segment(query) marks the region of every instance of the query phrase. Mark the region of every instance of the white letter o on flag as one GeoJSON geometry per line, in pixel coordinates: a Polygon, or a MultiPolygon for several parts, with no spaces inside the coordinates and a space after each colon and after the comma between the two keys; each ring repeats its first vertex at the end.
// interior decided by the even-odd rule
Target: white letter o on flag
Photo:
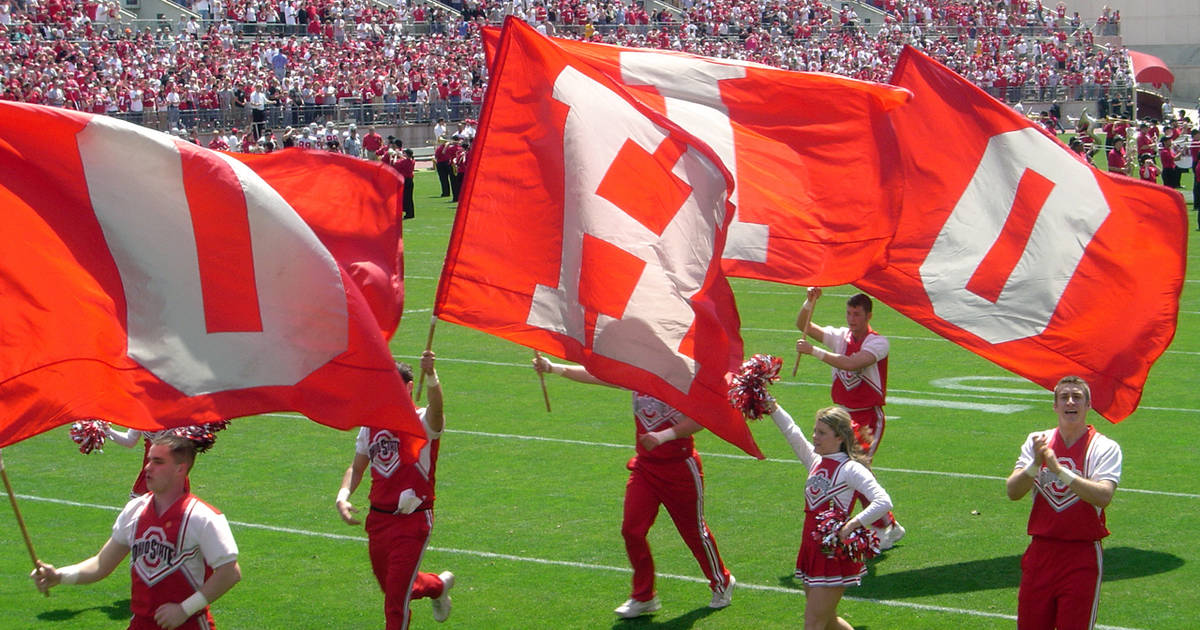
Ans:
{"type": "Polygon", "coordinates": [[[183,179],[180,151],[168,137],[98,115],[76,137],[92,206],[120,274],[127,305],[128,355],[160,379],[190,396],[252,387],[293,385],[347,349],[348,322],[345,292],[336,262],[311,230],[279,194],[242,163],[217,153],[236,173],[245,194],[262,331],[207,333],[196,242],[183,179]]]}
{"type": "Polygon", "coordinates": [[[975,173],[940,232],[920,268],[921,279],[936,315],[994,344],[1038,335],[1048,326],[1062,296],[1095,233],[1107,218],[1110,210],[1091,169],[1068,154],[1063,148],[1034,128],[1027,128],[995,135],[989,141],[975,173]],[[967,290],[967,284],[1000,236],[1011,211],[1021,177],[1028,167],[1055,184],[1039,213],[1023,252],[994,303],[967,290]]]}

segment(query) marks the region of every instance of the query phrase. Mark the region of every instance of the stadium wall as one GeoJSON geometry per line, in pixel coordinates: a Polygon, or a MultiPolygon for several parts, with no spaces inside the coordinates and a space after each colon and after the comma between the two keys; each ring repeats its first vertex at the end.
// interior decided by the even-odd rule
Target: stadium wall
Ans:
{"type": "Polygon", "coordinates": [[[1195,0],[1067,0],[1068,14],[1077,11],[1086,22],[1091,23],[1102,14],[1105,5],[1121,13],[1120,33],[1123,44],[1128,48],[1156,56],[1163,60],[1176,77],[1171,99],[1176,107],[1195,107],[1200,96],[1200,11],[1200,3],[1195,0]]]}

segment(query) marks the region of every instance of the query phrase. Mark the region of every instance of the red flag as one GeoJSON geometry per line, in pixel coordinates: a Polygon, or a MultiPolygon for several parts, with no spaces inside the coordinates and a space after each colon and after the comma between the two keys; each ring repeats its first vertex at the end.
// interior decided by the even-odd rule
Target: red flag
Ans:
{"type": "Polygon", "coordinates": [[[736,307],[718,260],[730,215],[728,196],[732,181],[708,148],[669,120],[638,102],[612,81],[521,22],[509,20],[504,31],[452,236],[435,306],[436,316],[579,362],[599,379],[658,397],[748,453],[762,457],[742,417],[727,403],[725,374],[739,365],[742,351],[736,307]]]}
{"type": "MultiPolygon", "coordinates": [[[[2,103],[0,107],[0,209],[5,225],[0,240],[0,446],[75,420],[96,417],[147,431],[283,409],[298,411],[326,425],[345,429],[368,423],[404,433],[406,457],[414,457],[424,436],[375,319],[355,283],[282,196],[238,160],[111,118],[36,106],[2,103]]],[[[338,177],[347,189],[363,184],[335,169],[311,173],[313,178],[338,177]]]]}
{"type": "Polygon", "coordinates": [[[388,339],[392,337],[401,319],[403,306],[403,258],[401,223],[403,182],[394,169],[388,166],[329,152],[287,149],[266,154],[229,153],[228,155],[246,164],[271,187],[276,190],[313,230],[341,267],[346,270],[362,292],[378,322],[382,334],[388,339]]]}
{"type": "MultiPolygon", "coordinates": [[[[717,154],[736,182],[730,199],[736,208],[723,255],[727,274],[801,285],[843,285],[886,263],[886,248],[897,226],[900,182],[894,160],[897,150],[886,112],[905,103],[910,96],[903,89],[822,73],[794,72],[734,60],[709,58],[662,50],[637,49],[554,39],[559,48],[627,89],[629,93],[708,145],[717,154]]],[[[497,36],[495,29],[485,29],[485,45],[493,53],[497,36]]]]}
{"type": "Polygon", "coordinates": [[[913,103],[891,114],[904,153],[903,162],[907,183],[900,227],[890,250],[890,266],[855,283],[933,331],[1014,372],[1050,389],[1060,377],[1073,373],[1089,380],[1094,409],[1115,423],[1135,411],[1149,369],[1173,338],[1184,273],[1186,215],[1181,195],[1166,188],[1097,171],[1041,128],[923,54],[908,47],[900,58],[892,82],[913,92],[913,103]]]}

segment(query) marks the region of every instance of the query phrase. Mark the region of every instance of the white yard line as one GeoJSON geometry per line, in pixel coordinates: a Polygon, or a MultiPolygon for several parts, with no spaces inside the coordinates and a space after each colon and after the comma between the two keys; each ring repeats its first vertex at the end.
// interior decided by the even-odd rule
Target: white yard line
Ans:
{"type": "MultiPolygon", "coordinates": [[[[484,551],[436,547],[431,545],[428,550],[437,552],[508,561],[565,567],[593,571],[632,573],[630,568],[562,560],[557,560],[484,551]]],[[[844,597],[845,600],[891,607],[1015,621],[1016,617],[1012,615],[967,609],[938,606],[893,600],[852,597],[844,597]]],[[[331,540],[366,543],[366,537],[330,533],[230,520],[231,526],[331,540]]],[[[58,499],[18,494],[17,499],[118,512],[122,508],[58,499]]],[[[778,586],[752,584],[739,581],[736,588],[740,589],[778,593],[803,597],[803,592],[797,589],[778,586]]],[[[706,579],[688,576],[659,573],[657,578],[708,584],[706,579]]],[[[1100,630],[1139,630],[1119,626],[1095,625],[1100,630]]]]}

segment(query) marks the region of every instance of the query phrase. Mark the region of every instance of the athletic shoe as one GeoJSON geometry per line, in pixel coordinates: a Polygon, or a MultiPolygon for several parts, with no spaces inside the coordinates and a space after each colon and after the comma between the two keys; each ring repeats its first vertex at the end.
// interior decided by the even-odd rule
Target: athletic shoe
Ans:
{"type": "Polygon", "coordinates": [[[444,571],[437,576],[443,581],[443,593],[438,597],[431,600],[433,617],[436,622],[444,622],[449,616],[451,612],[451,599],[449,593],[453,587],[455,582],[455,577],[453,573],[449,571],[444,571]]]}
{"type": "Polygon", "coordinates": [[[658,610],[662,607],[658,597],[655,597],[647,601],[640,601],[631,598],[613,610],[620,617],[630,619],[635,618],[658,610]]]}
{"type": "Polygon", "coordinates": [[[708,607],[715,609],[720,609],[730,605],[734,588],[736,584],[736,578],[730,574],[728,583],[724,589],[718,589],[713,591],[712,598],[708,607]]]}
{"type": "Polygon", "coordinates": [[[905,528],[897,522],[893,523],[879,532],[880,546],[881,551],[890,549],[905,536],[906,532],[905,528]]]}

